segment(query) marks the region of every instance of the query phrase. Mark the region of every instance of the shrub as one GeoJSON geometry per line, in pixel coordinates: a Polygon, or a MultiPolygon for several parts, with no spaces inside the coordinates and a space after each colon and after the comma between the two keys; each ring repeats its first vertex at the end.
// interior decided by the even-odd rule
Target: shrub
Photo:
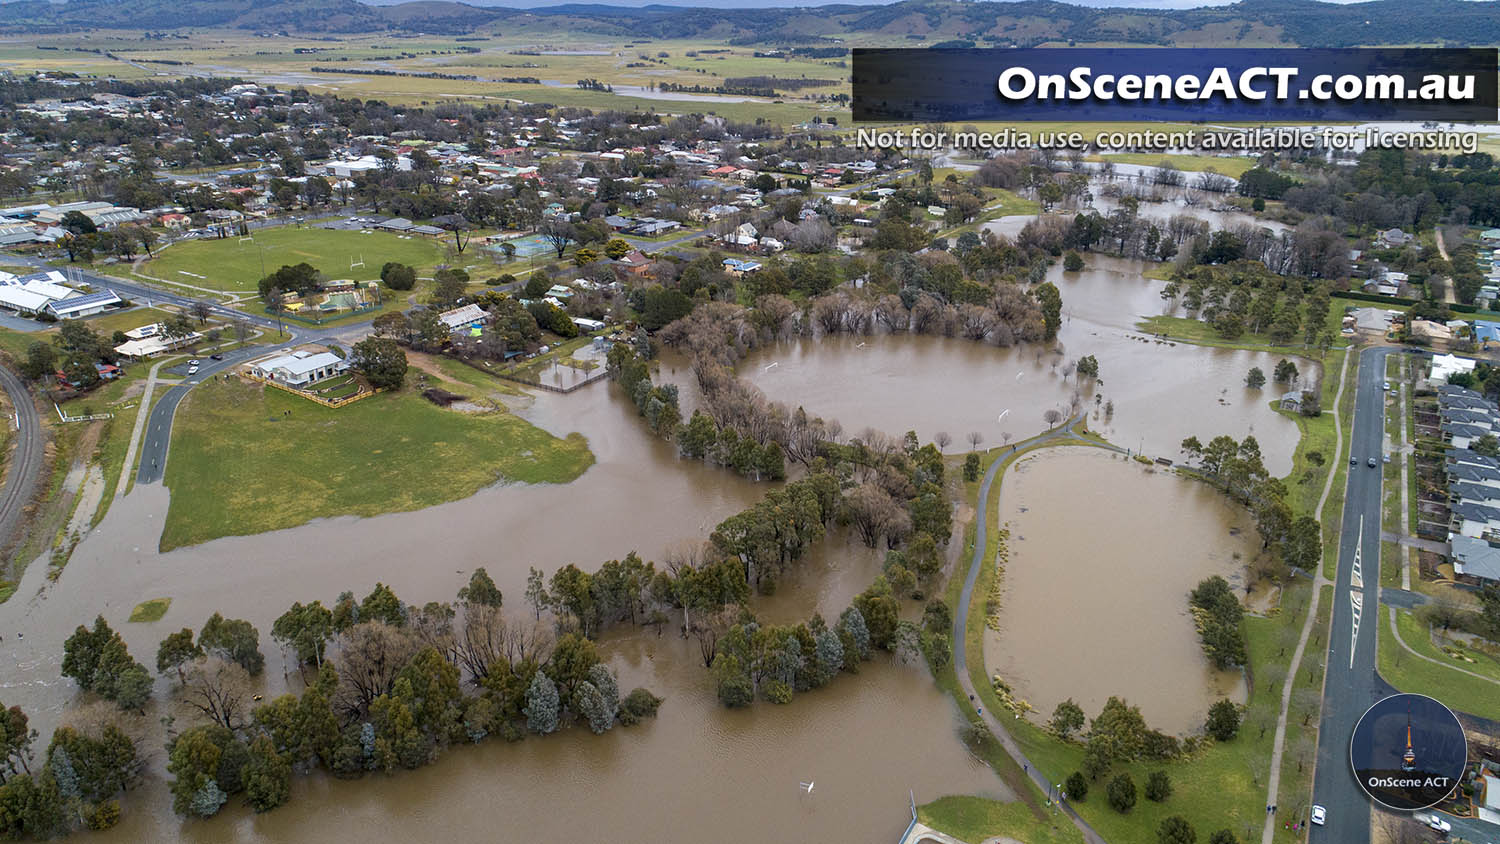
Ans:
{"type": "Polygon", "coordinates": [[[1155,802],[1163,802],[1172,794],[1172,787],[1170,778],[1165,771],[1153,771],[1148,776],[1144,791],[1146,798],[1155,802]]]}
{"type": "Polygon", "coordinates": [[[1081,772],[1075,771],[1065,780],[1064,787],[1069,799],[1076,801],[1081,801],[1085,800],[1088,792],[1088,782],[1081,772]]]}
{"type": "Polygon", "coordinates": [[[1106,795],[1109,805],[1119,813],[1127,813],[1133,808],[1137,801],[1137,791],[1133,780],[1128,773],[1120,773],[1109,782],[1106,789],[1106,795]]]}

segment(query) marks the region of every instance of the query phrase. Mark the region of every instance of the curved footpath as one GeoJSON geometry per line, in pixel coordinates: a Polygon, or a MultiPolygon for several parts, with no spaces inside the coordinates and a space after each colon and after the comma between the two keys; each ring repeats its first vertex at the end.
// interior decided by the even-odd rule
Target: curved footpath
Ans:
{"type": "MultiPolygon", "coordinates": [[[[1321,555],[1313,576],[1308,612],[1290,662],[1288,676],[1294,679],[1283,682],[1281,706],[1273,738],[1273,746],[1268,777],[1267,806],[1278,803],[1280,771],[1284,750],[1287,724],[1296,670],[1300,669],[1309,640],[1318,615],[1322,587],[1332,582],[1323,576],[1323,561],[1321,555]]],[[[1324,524],[1323,514],[1343,457],[1344,435],[1339,411],[1347,379],[1348,365],[1356,350],[1352,345],[1346,350],[1341,366],[1339,381],[1332,410],[1335,430],[1335,446],[1329,473],[1319,499],[1315,516],[1324,524]]],[[[1271,844],[1277,825],[1276,815],[1268,813],[1262,830],[1262,844],[1271,844]]]]}
{"type": "MultiPolygon", "coordinates": [[[[955,670],[961,690],[977,701],[977,694],[969,675],[966,653],[965,636],[969,609],[977,579],[989,551],[986,540],[990,489],[1009,455],[1002,455],[993,461],[983,477],[979,490],[975,521],[975,545],[955,615],[953,632],[955,670]]],[[[999,741],[1006,752],[1045,793],[1053,786],[1028,759],[995,713],[991,711],[980,716],[999,741]]],[[[1012,447],[1012,453],[1061,440],[1071,440],[1092,446],[1101,444],[1083,439],[1073,429],[1085,419],[1080,414],[1061,427],[1021,442],[1012,447]]],[[[1104,839],[1064,801],[1058,803],[1090,844],[1105,844],[1104,839]]],[[[1101,446],[1122,453],[1127,451],[1114,446],[1101,446]]]]}
{"type": "Polygon", "coordinates": [[[0,383],[14,408],[17,427],[17,443],[13,457],[6,473],[4,489],[0,494],[0,549],[9,545],[26,506],[33,496],[44,459],[44,439],[42,435],[40,419],[31,394],[19,377],[4,367],[0,367],[0,383]]]}

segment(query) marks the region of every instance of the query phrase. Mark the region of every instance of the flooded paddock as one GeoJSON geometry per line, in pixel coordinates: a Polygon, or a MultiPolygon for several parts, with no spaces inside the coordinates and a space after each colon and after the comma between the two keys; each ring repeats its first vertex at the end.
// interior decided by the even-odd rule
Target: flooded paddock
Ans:
{"type": "Polygon", "coordinates": [[[1209,706],[1221,697],[1243,702],[1246,693],[1241,673],[1216,671],[1202,652],[1188,604],[1188,593],[1201,580],[1217,573],[1242,590],[1246,565],[1259,549],[1251,515],[1232,506],[1212,487],[1140,465],[1119,455],[1088,447],[1058,447],[1025,456],[1007,470],[1001,489],[1000,520],[1011,531],[1002,583],[1000,631],[985,630],[985,658],[988,671],[1000,674],[1017,694],[1035,707],[1034,719],[1046,721],[1058,702],[1071,697],[1092,718],[1112,694],[1139,706],[1149,726],[1175,735],[1201,729],[1209,706]]]}

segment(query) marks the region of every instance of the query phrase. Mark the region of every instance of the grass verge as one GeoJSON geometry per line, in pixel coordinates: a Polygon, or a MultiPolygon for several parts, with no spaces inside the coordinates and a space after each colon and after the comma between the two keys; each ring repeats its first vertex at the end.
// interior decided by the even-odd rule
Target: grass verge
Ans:
{"type": "Polygon", "coordinates": [[[158,621],[165,615],[171,604],[172,599],[168,596],[144,601],[134,607],[128,619],[129,622],[140,623],[146,623],[158,621]]]}

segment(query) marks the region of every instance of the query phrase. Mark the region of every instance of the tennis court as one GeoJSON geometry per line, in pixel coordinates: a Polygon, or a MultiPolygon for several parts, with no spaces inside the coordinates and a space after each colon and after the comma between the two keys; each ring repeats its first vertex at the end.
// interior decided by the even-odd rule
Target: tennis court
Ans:
{"type": "MultiPolygon", "coordinates": [[[[515,247],[515,257],[520,258],[530,258],[548,254],[555,254],[555,249],[547,239],[540,235],[533,234],[505,241],[515,247]]],[[[494,244],[488,247],[491,251],[504,252],[500,244],[494,244]]]]}

